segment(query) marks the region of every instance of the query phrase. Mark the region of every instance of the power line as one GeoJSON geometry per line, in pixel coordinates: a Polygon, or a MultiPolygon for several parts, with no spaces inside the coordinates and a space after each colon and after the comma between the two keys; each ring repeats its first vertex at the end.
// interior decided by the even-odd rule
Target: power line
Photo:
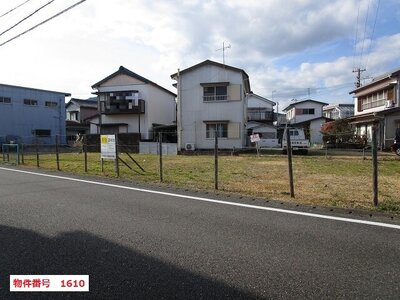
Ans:
{"type": "Polygon", "coordinates": [[[367,53],[367,58],[365,66],[366,69],[369,61],[369,59],[371,52],[371,47],[374,34],[377,21],[378,14],[380,5],[380,0],[378,0],[377,8],[376,9],[375,18],[373,26],[372,34],[371,35],[370,42],[367,53]]]}
{"type": "Polygon", "coordinates": [[[52,0],[37,9],[33,12],[12,26],[1,33],[0,32],[0,36],[1,36],[7,32],[14,28],[23,22],[28,19],[41,10],[56,0],[52,0]]]}
{"type": "Polygon", "coordinates": [[[88,0],[82,0],[65,9],[49,18],[41,22],[27,30],[0,44],[0,47],[14,40],[31,31],[42,25],[55,18],[62,14],[79,5],[88,0]]]}
{"type": "Polygon", "coordinates": [[[362,40],[361,50],[360,59],[360,63],[359,67],[363,66],[362,65],[363,54],[364,48],[364,43],[366,38],[367,32],[367,28],[368,20],[370,5],[371,1],[369,0],[368,3],[366,15],[364,27],[363,42],[362,40]]]}
{"type": "Polygon", "coordinates": [[[360,1],[358,8],[357,19],[356,26],[356,30],[354,44],[354,51],[353,64],[353,68],[357,67],[356,66],[357,47],[358,39],[358,34],[359,20],[359,16],[361,3],[360,1]]]}
{"type": "Polygon", "coordinates": [[[5,16],[15,10],[22,6],[28,2],[32,0],[26,0],[26,1],[10,10],[5,13],[1,15],[0,14],[0,18],[5,16]]]}

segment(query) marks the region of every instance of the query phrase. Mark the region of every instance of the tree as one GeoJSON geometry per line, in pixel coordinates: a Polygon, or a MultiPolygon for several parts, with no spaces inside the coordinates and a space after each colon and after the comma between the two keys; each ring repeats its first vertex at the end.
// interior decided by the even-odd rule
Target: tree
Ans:
{"type": "Polygon", "coordinates": [[[334,121],[328,122],[323,125],[320,130],[323,135],[323,140],[325,144],[329,143],[340,147],[341,143],[342,144],[354,143],[354,135],[355,137],[354,131],[351,125],[346,119],[339,119],[334,121]]]}

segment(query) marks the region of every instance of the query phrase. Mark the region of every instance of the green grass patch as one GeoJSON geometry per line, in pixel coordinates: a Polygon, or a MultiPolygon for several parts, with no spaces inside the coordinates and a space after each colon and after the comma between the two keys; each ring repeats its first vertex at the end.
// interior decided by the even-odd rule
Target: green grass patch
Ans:
{"type": "MultiPolygon", "coordinates": [[[[295,192],[295,198],[291,200],[289,191],[287,157],[283,155],[263,155],[259,156],[246,154],[238,156],[219,156],[219,187],[222,192],[236,193],[242,195],[282,201],[294,201],[298,203],[336,207],[351,208],[374,209],[372,202],[372,161],[358,156],[336,156],[327,158],[323,156],[294,156],[293,161],[295,192]]],[[[165,184],[192,189],[212,191],[214,187],[214,157],[210,155],[184,156],[163,156],[163,176],[165,184]]],[[[400,213],[400,200],[398,196],[400,189],[400,160],[394,156],[386,156],[379,160],[379,195],[380,203],[379,210],[400,213]]],[[[75,174],[97,176],[116,177],[114,161],[104,161],[102,172],[99,153],[88,153],[88,173],[84,173],[84,154],[72,153],[62,153],[60,157],[60,170],[75,174]]],[[[146,170],[142,172],[126,155],[122,153],[121,158],[131,166],[134,172],[120,162],[120,177],[131,181],[155,183],[159,183],[159,157],[155,155],[133,154],[134,159],[146,170]]],[[[40,155],[40,167],[56,170],[56,156],[52,154],[40,155]]],[[[25,155],[25,167],[36,168],[36,155],[25,155]]]]}

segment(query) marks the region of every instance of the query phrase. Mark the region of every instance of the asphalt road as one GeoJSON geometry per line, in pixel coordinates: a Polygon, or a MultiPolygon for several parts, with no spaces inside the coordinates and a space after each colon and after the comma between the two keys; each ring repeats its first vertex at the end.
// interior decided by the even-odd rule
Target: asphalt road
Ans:
{"type": "Polygon", "coordinates": [[[388,228],[236,206],[131,190],[8,171],[0,168],[0,299],[60,296],[74,298],[78,297],[102,299],[260,299],[345,298],[400,299],[400,229],[388,228]],[[9,293],[9,278],[10,274],[90,274],[90,293],[34,294],[9,293]]]}

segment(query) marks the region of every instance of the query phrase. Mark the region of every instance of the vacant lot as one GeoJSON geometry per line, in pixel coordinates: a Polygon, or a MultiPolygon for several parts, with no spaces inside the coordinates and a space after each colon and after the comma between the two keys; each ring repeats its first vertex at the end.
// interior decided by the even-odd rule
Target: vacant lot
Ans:
{"type": "MultiPolygon", "coordinates": [[[[372,203],[372,165],[370,157],[364,159],[359,156],[335,156],[327,158],[323,156],[294,156],[293,163],[295,186],[295,200],[290,198],[289,190],[287,158],[282,155],[265,155],[258,157],[254,155],[244,155],[240,156],[219,156],[219,187],[221,191],[274,200],[287,201],[294,201],[299,203],[350,208],[361,208],[374,209],[372,203]]],[[[214,156],[163,156],[164,183],[190,189],[213,190],[214,186],[214,156]]],[[[388,155],[379,158],[379,197],[380,205],[378,209],[400,213],[400,160],[395,156],[388,155]]],[[[120,177],[139,182],[159,182],[159,157],[155,155],[149,155],[133,154],[134,159],[146,170],[142,172],[126,155],[122,154],[123,160],[129,163],[133,170],[120,163],[120,177]]],[[[78,174],[84,174],[84,155],[76,153],[60,154],[60,167],[62,171],[78,174]]],[[[101,173],[100,154],[91,152],[88,156],[88,175],[115,177],[114,164],[111,160],[104,163],[104,172],[101,173]]],[[[40,168],[56,169],[55,154],[40,155],[40,168]]],[[[36,167],[36,155],[26,155],[25,160],[25,166],[36,167]]]]}

